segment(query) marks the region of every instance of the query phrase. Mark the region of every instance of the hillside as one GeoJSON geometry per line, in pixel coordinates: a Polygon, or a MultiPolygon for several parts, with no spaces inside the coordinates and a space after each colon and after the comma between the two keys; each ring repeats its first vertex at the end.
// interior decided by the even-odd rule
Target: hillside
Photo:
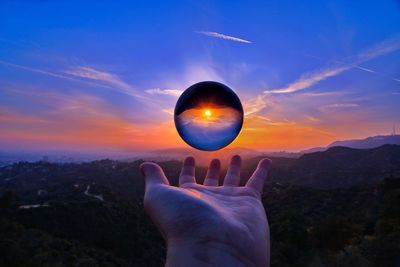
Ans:
{"type": "MultiPolygon", "coordinates": [[[[77,164],[60,164],[44,162],[29,163],[24,162],[0,168],[0,266],[162,266],[165,256],[165,246],[161,237],[143,211],[144,181],[139,172],[140,160],[132,163],[108,160],[77,164]]],[[[400,248],[398,244],[400,219],[400,179],[387,177],[399,175],[400,146],[386,145],[378,148],[364,150],[339,147],[330,148],[326,151],[307,154],[297,159],[289,158],[274,158],[270,177],[264,189],[263,200],[270,222],[272,245],[272,266],[395,266],[399,260],[400,248]]],[[[160,162],[172,184],[176,185],[181,163],[177,161],[160,162]]],[[[245,160],[242,177],[247,178],[254,169],[259,158],[245,160]]],[[[200,183],[207,169],[201,167],[196,170],[200,183]]]]}
{"type": "MultiPolygon", "coordinates": [[[[35,208],[21,208],[19,199],[24,199],[24,192],[17,193],[1,188],[0,195],[0,266],[10,267],[27,266],[162,266],[165,258],[165,246],[160,235],[143,211],[142,196],[135,200],[115,196],[120,194],[117,188],[123,188],[114,183],[97,189],[104,195],[104,201],[85,195],[84,190],[59,198],[55,195],[46,199],[47,205],[35,208]]],[[[263,200],[270,222],[272,249],[272,266],[311,266],[317,262],[319,266],[395,266],[399,259],[400,249],[398,242],[400,216],[400,179],[387,179],[375,185],[355,187],[348,189],[338,189],[324,190],[301,187],[287,184],[271,183],[265,189],[263,200]]]]}

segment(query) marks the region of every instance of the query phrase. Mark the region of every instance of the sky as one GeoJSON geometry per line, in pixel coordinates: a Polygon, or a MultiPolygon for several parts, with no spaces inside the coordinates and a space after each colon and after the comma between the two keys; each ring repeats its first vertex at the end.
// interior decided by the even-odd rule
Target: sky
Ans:
{"type": "Polygon", "coordinates": [[[2,0],[0,6],[0,149],[18,150],[63,149],[85,151],[142,151],[187,146],[178,135],[173,122],[173,110],[180,93],[192,84],[206,80],[222,82],[234,90],[241,99],[245,114],[243,128],[238,137],[229,147],[242,147],[268,151],[294,151],[328,144],[332,141],[391,133],[394,126],[400,132],[400,1],[162,1],[20,1],[2,0]]]}

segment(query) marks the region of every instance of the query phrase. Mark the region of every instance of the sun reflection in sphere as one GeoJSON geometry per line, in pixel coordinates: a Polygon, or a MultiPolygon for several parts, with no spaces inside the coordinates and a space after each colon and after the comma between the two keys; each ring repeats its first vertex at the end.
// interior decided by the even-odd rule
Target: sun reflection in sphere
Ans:
{"type": "Polygon", "coordinates": [[[208,118],[211,117],[212,113],[211,110],[207,109],[204,111],[204,115],[208,118]]]}
{"type": "Polygon", "coordinates": [[[198,83],[191,86],[181,95],[175,107],[174,118],[177,131],[185,142],[191,146],[200,150],[212,151],[220,149],[230,144],[236,138],[240,131],[243,123],[243,109],[240,101],[236,94],[228,87],[220,83],[208,81],[198,83]]]}

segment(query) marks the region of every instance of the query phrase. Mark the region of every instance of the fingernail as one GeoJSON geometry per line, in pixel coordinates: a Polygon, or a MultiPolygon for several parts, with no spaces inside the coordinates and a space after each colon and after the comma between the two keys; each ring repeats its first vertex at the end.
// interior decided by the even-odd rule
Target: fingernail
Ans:
{"type": "Polygon", "coordinates": [[[238,155],[234,155],[231,160],[231,163],[232,165],[236,165],[240,166],[241,164],[241,157],[238,155]]]}
{"type": "Polygon", "coordinates": [[[265,158],[261,160],[260,159],[259,167],[264,169],[269,170],[270,166],[272,165],[272,161],[270,160],[271,159],[265,158]]]}
{"type": "Polygon", "coordinates": [[[188,156],[190,157],[185,158],[184,163],[184,164],[189,166],[193,166],[195,165],[195,161],[194,157],[188,156]]]}
{"type": "Polygon", "coordinates": [[[213,159],[210,163],[210,167],[213,168],[220,168],[220,160],[218,159],[213,159]]]}
{"type": "Polygon", "coordinates": [[[146,163],[142,163],[139,167],[142,175],[145,176],[146,176],[146,169],[145,171],[146,167],[147,164],[146,163]]]}

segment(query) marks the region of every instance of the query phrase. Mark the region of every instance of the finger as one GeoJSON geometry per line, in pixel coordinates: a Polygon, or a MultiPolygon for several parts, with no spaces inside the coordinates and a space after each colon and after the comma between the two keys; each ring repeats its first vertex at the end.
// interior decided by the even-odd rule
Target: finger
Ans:
{"type": "Polygon", "coordinates": [[[220,160],[216,159],[213,159],[210,163],[206,176],[204,181],[204,185],[209,186],[218,186],[219,177],[221,165],[220,160]]]}
{"type": "Polygon", "coordinates": [[[252,175],[249,179],[246,184],[246,186],[254,189],[262,193],[264,182],[266,178],[272,162],[270,159],[265,158],[261,160],[260,161],[256,169],[252,175]]]}
{"type": "Polygon", "coordinates": [[[169,182],[164,173],[161,167],[157,164],[150,162],[145,162],[140,165],[140,169],[143,175],[144,177],[145,175],[146,190],[152,185],[158,184],[162,184],[169,185],[169,182]]]}
{"type": "Polygon", "coordinates": [[[184,160],[183,165],[179,179],[179,184],[180,186],[186,183],[195,183],[195,159],[192,157],[188,157],[184,160]]]}
{"type": "Polygon", "coordinates": [[[240,175],[241,161],[242,161],[240,156],[238,155],[234,155],[236,156],[233,156],[230,162],[230,166],[228,168],[227,173],[224,180],[224,186],[235,186],[239,185],[240,179],[240,175]]]}

